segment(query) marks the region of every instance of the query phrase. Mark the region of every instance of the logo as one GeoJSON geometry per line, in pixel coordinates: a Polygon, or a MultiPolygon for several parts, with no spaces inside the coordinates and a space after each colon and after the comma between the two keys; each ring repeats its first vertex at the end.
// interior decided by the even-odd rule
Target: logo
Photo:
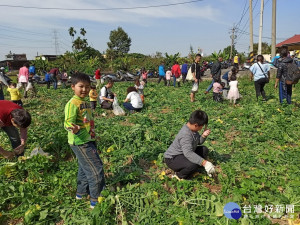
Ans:
{"type": "Polygon", "coordinates": [[[241,218],[242,214],[241,210],[238,204],[237,204],[233,202],[228,202],[230,203],[227,203],[224,207],[223,211],[225,216],[229,219],[236,219],[236,220],[240,218],[241,218]]]}

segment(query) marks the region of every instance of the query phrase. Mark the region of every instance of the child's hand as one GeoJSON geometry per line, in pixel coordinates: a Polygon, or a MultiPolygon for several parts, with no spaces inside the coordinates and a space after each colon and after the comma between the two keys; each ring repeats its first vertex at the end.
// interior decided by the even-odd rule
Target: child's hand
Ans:
{"type": "Polygon", "coordinates": [[[71,130],[73,134],[79,133],[77,132],[80,130],[80,126],[78,125],[76,125],[72,123],[72,127],[67,127],[67,128],[70,132],[71,130]]]}
{"type": "Polygon", "coordinates": [[[211,131],[207,129],[207,130],[204,131],[202,135],[203,138],[207,138],[207,137],[210,133],[211,131]]]}

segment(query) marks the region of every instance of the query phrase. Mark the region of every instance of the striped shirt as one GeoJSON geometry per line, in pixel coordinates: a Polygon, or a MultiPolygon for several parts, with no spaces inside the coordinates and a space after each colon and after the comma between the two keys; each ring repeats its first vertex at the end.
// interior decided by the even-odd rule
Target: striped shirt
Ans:
{"type": "Polygon", "coordinates": [[[68,143],[71,145],[81,145],[91,141],[95,141],[95,133],[94,122],[90,104],[86,102],[82,99],[79,97],[75,95],[69,101],[66,105],[65,108],[65,117],[64,126],[68,131],[68,143]],[[75,134],[71,133],[73,132],[68,129],[68,127],[72,127],[72,123],[73,124],[80,126],[80,130],[75,134]]]}

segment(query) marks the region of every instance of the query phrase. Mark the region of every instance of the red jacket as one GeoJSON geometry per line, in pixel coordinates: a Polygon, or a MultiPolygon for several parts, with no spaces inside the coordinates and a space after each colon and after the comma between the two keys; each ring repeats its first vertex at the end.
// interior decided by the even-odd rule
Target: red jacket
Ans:
{"type": "Polygon", "coordinates": [[[172,75],[173,75],[177,78],[179,78],[181,74],[181,72],[180,65],[178,64],[176,64],[172,66],[172,71],[171,69],[172,75]]]}
{"type": "Polygon", "coordinates": [[[95,72],[95,79],[101,79],[101,76],[100,69],[97,69],[95,72]]]}
{"type": "Polygon", "coordinates": [[[0,119],[4,125],[5,126],[13,126],[13,124],[11,123],[12,115],[11,117],[11,112],[16,109],[22,109],[22,107],[10,101],[4,100],[0,100],[0,119]]]}

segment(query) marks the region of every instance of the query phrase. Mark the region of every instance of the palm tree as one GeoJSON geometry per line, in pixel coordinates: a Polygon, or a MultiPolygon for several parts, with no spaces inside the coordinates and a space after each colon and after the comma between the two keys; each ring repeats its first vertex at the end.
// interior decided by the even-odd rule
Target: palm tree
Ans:
{"type": "Polygon", "coordinates": [[[81,28],[80,30],[80,34],[83,36],[85,36],[86,32],[84,28],[81,28]]]}
{"type": "Polygon", "coordinates": [[[72,40],[73,43],[74,41],[74,37],[76,33],[76,29],[75,31],[74,27],[70,27],[68,31],[69,31],[69,35],[71,36],[72,40]]]}

